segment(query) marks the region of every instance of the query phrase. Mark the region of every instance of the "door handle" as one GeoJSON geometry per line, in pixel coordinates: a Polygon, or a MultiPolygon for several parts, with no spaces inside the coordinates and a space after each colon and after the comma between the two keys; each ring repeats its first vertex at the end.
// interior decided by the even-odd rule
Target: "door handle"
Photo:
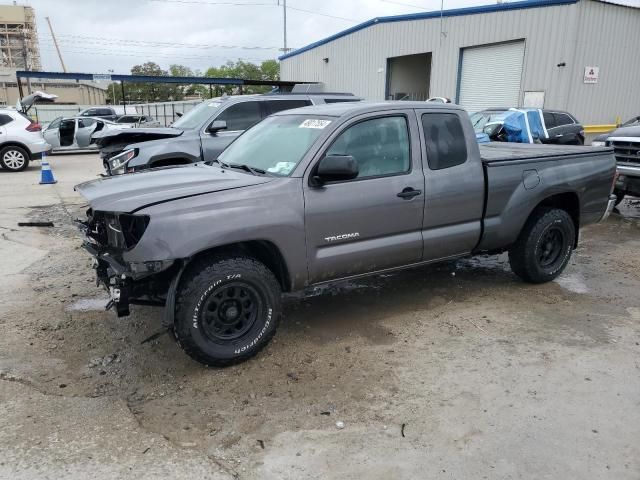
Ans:
{"type": "Polygon", "coordinates": [[[412,188],[413,187],[405,187],[401,192],[396,195],[399,197],[405,199],[409,199],[419,195],[422,193],[421,190],[417,190],[412,188]]]}

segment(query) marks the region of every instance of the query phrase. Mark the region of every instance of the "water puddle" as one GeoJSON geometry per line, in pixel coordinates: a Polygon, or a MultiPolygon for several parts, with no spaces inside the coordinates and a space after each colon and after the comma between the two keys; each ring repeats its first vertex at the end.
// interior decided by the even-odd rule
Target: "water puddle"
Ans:
{"type": "Polygon", "coordinates": [[[109,299],[105,297],[106,298],[92,298],[80,299],[75,302],[66,309],[69,311],[100,311],[104,310],[107,303],[109,299]]]}
{"type": "Polygon", "coordinates": [[[569,274],[564,274],[553,281],[558,284],[563,288],[572,292],[580,294],[585,294],[589,292],[589,289],[586,284],[581,274],[575,273],[571,273],[569,274]]]}

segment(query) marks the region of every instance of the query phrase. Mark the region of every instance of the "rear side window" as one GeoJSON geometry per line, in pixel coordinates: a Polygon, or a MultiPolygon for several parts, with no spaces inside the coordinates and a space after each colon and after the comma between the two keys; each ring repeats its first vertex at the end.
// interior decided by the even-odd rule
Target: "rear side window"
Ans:
{"type": "Polygon", "coordinates": [[[223,120],[227,122],[227,131],[234,131],[245,130],[257,123],[261,120],[261,115],[259,102],[253,101],[248,101],[233,105],[228,108],[217,117],[216,120],[223,120]]]}
{"type": "Polygon", "coordinates": [[[0,126],[3,126],[13,121],[13,119],[11,116],[4,114],[0,114],[0,126]]]}
{"type": "Polygon", "coordinates": [[[549,112],[543,112],[543,116],[546,128],[548,129],[553,128],[557,126],[556,120],[553,114],[549,112]]]}
{"type": "Polygon", "coordinates": [[[563,113],[554,113],[554,116],[556,121],[556,125],[558,126],[569,125],[574,123],[573,119],[567,114],[563,113]]]}
{"type": "Polygon", "coordinates": [[[355,98],[328,98],[323,101],[328,104],[334,103],[353,102],[358,102],[361,100],[358,98],[353,97],[355,98]]]}
{"type": "Polygon", "coordinates": [[[111,115],[114,113],[111,109],[107,108],[100,108],[102,109],[97,109],[98,111],[98,115],[111,115]]]}
{"type": "Polygon", "coordinates": [[[307,100],[299,99],[293,100],[271,100],[264,102],[267,106],[271,114],[286,110],[304,107],[305,106],[311,105],[311,101],[307,100]]]}
{"type": "Polygon", "coordinates": [[[395,175],[410,171],[410,152],[407,123],[405,117],[396,116],[379,118],[363,121],[344,130],[327,151],[325,155],[352,155],[357,162],[359,170],[358,178],[374,177],[388,175],[395,175]]]}
{"type": "Polygon", "coordinates": [[[436,170],[448,168],[465,163],[467,158],[466,140],[459,117],[455,114],[443,113],[430,113],[422,115],[421,119],[425,138],[427,159],[430,170],[436,170]]]}

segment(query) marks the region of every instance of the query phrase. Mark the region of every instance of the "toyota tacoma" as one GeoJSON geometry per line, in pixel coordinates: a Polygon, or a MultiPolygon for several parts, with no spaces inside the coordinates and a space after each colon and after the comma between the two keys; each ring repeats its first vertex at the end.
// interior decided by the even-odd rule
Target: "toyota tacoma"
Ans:
{"type": "Polygon", "coordinates": [[[98,280],[110,291],[111,305],[119,316],[128,315],[132,303],[163,306],[163,324],[172,331],[180,346],[196,360],[210,366],[224,366],[251,358],[272,339],[281,315],[281,292],[300,291],[315,285],[476,254],[508,251],[512,271],[526,282],[549,282],[564,270],[578,241],[579,227],[604,219],[613,207],[612,187],[617,166],[611,148],[492,143],[479,147],[466,111],[456,105],[410,102],[326,104],[277,113],[248,130],[214,161],[90,181],[75,187],[91,204],[82,223],[85,247],[94,257],[98,280]]]}

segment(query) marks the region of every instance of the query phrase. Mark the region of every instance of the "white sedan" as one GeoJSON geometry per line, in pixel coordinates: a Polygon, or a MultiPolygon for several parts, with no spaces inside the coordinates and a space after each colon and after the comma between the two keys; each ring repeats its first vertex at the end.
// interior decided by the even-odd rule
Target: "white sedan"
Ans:
{"type": "Polygon", "coordinates": [[[45,139],[52,147],[52,151],[65,151],[83,149],[93,149],[97,148],[92,139],[92,135],[97,132],[103,130],[118,129],[127,129],[135,127],[131,124],[122,124],[113,122],[104,118],[92,117],[76,117],[68,118],[58,117],[51,122],[46,128],[43,133],[45,139]]]}

